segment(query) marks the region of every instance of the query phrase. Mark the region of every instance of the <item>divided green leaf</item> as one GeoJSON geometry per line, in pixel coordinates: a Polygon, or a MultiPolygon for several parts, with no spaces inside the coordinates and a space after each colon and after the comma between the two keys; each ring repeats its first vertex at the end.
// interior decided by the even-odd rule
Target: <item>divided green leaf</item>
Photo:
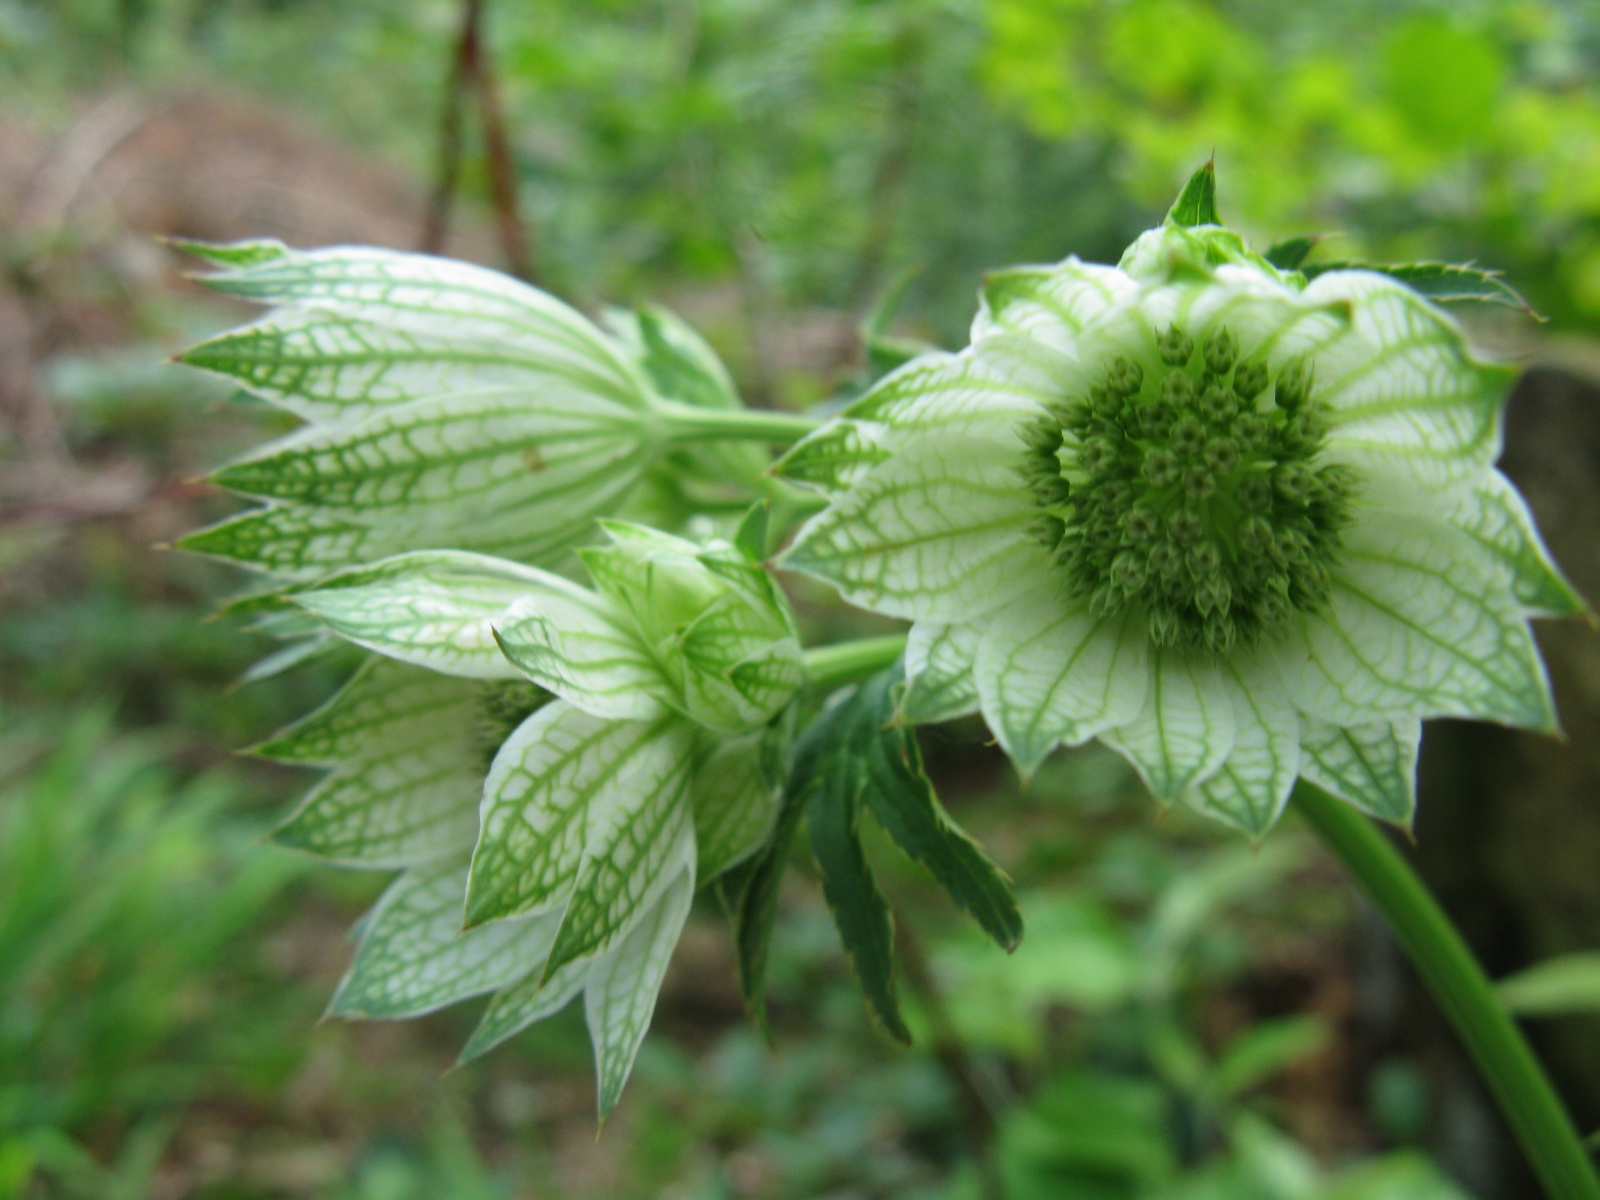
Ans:
{"type": "Polygon", "coordinates": [[[1385,274],[1403,283],[1420,294],[1437,303],[1472,302],[1513,309],[1543,321],[1541,317],[1516,290],[1504,281],[1501,273],[1467,264],[1452,264],[1440,262],[1423,262],[1404,264],[1386,264],[1357,261],[1315,263],[1299,268],[1309,279],[1335,270],[1367,270],[1385,274]]]}
{"type": "Polygon", "coordinates": [[[1005,876],[947,816],[926,777],[913,730],[896,721],[897,692],[903,670],[897,664],[849,692],[818,718],[798,746],[788,789],[804,806],[814,856],[843,941],[871,1005],[889,1031],[902,1039],[907,1036],[893,992],[892,925],[888,906],[873,879],[859,842],[861,808],[866,807],[908,856],[925,866],[964,911],[1004,948],[1014,948],[1022,933],[1021,917],[1005,876]]]}

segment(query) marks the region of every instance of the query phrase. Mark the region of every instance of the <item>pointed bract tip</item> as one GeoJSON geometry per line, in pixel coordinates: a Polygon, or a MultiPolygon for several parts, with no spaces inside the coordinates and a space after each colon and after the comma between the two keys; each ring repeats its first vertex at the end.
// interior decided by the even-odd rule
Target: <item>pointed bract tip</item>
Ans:
{"type": "Polygon", "coordinates": [[[1214,155],[1190,177],[1166,216],[1164,223],[1183,227],[1221,224],[1216,207],[1216,178],[1214,155]]]}

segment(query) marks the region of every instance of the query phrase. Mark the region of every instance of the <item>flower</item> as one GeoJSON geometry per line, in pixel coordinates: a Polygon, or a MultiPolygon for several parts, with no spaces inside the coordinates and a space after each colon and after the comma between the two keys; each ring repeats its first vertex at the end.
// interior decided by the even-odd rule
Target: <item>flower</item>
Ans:
{"type": "Polygon", "coordinates": [[[790,451],[778,471],[824,492],[829,504],[802,528],[780,564],[833,582],[851,603],[911,622],[904,713],[919,721],[979,710],[1019,769],[1029,773],[1057,746],[1098,738],[1123,753],[1162,800],[1181,800],[1257,836],[1271,827],[1300,775],[1382,818],[1410,820],[1420,718],[1452,714],[1551,731],[1555,714],[1527,618],[1583,609],[1550,561],[1520,497],[1495,467],[1510,370],[1475,358],[1455,320],[1391,277],[1363,270],[1334,270],[1312,279],[1274,268],[1225,227],[1169,223],[1139,237],[1116,268],[1079,262],[1004,270],[988,278],[967,350],[914,359],[790,451]]]}
{"type": "Polygon", "coordinates": [[[632,1065],[696,885],[714,878],[764,845],[778,815],[779,771],[791,728],[781,717],[805,677],[793,615],[769,574],[736,545],[714,538],[702,544],[614,520],[603,524],[610,544],[580,551],[596,583],[595,591],[537,567],[459,550],[418,551],[339,571],[292,595],[332,631],[375,654],[333,701],[260,749],[264,754],[334,768],[277,835],[281,841],[354,865],[406,867],[361,927],[361,946],[331,1008],[345,1015],[406,1017],[483,993],[495,993],[464,1054],[473,1058],[582,993],[595,1052],[602,1114],[614,1104],[632,1065]]]}

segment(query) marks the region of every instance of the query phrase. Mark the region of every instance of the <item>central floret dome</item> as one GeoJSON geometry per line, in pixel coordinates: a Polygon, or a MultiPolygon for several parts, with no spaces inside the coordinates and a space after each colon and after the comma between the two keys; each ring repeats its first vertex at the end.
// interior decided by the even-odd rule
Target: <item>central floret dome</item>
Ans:
{"type": "Polygon", "coordinates": [[[1354,482],[1346,467],[1316,463],[1331,427],[1322,405],[1312,400],[1310,367],[1296,362],[1274,373],[1263,361],[1240,361],[1237,338],[1225,327],[1216,328],[1200,345],[1176,324],[1159,334],[1147,362],[1118,355],[1085,395],[1065,398],[1025,425],[1022,473],[1041,511],[1030,528],[1054,553],[1069,590],[1103,615],[1136,605],[1144,614],[1154,644],[1224,649],[1253,642],[1296,610],[1312,613],[1324,605],[1354,482]]]}

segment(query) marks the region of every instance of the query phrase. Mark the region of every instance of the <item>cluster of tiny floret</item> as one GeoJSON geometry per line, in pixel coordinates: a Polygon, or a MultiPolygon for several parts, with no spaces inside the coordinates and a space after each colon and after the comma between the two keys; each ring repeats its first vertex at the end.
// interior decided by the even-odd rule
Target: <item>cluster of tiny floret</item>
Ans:
{"type": "Polygon", "coordinates": [[[1344,467],[1316,462],[1329,434],[1326,408],[1313,399],[1312,370],[1302,361],[1273,372],[1262,362],[1240,360],[1237,339],[1226,328],[1214,330],[1200,347],[1179,327],[1160,333],[1149,365],[1118,356],[1087,395],[1059,400],[1022,429],[1026,446],[1022,473],[1040,509],[1031,531],[1054,552],[1068,587],[1100,615],[1136,608],[1144,614],[1154,644],[1221,650],[1251,643],[1283,623],[1293,610],[1315,611],[1327,602],[1330,570],[1348,514],[1352,480],[1344,467]]]}

